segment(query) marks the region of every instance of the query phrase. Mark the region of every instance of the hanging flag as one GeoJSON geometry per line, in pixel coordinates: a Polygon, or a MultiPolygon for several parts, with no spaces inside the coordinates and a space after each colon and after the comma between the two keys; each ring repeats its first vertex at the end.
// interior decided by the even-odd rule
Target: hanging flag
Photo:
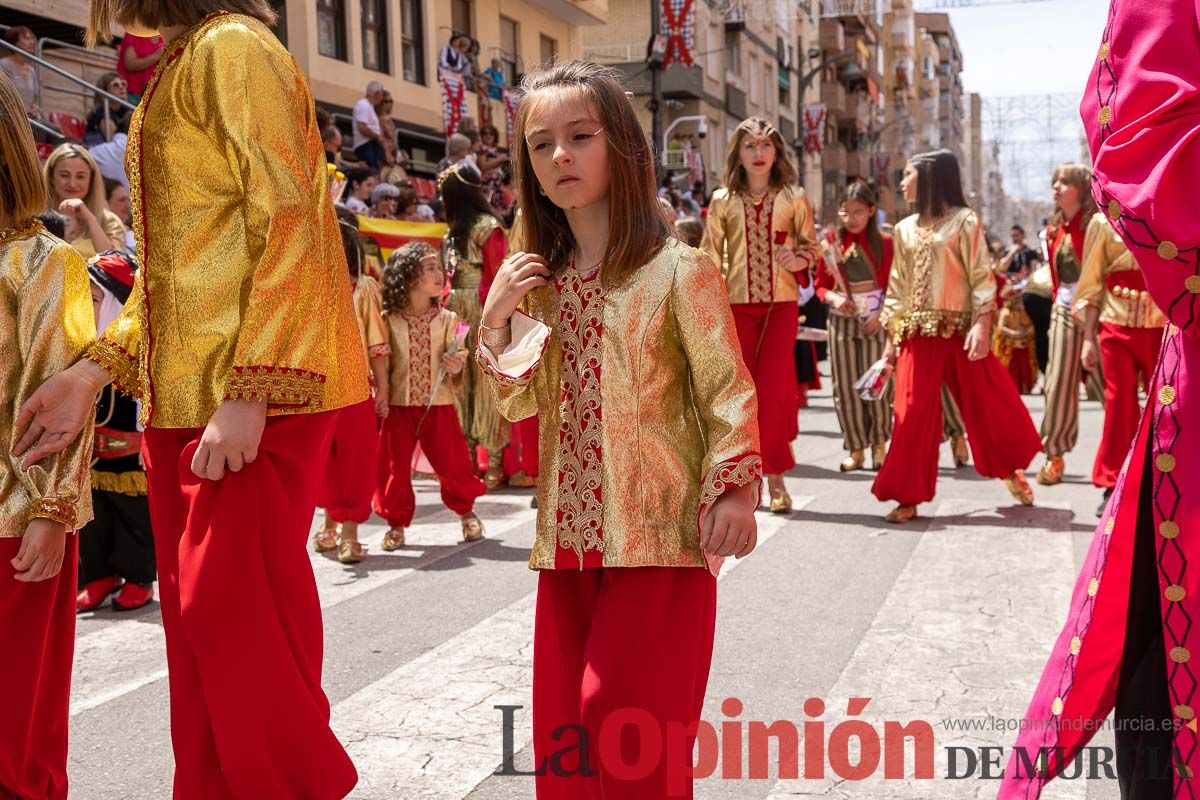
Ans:
{"type": "Polygon", "coordinates": [[[466,85],[461,75],[447,70],[439,69],[438,74],[439,82],[442,88],[443,100],[443,113],[445,133],[447,139],[457,131],[462,118],[468,114],[468,105],[466,95],[466,85]]]}
{"type": "Polygon", "coordinates": [[[887,154],[880,154],[875,156],[876,184],[877,190],[883,190],[888,189],[891,187],[889,174],[892,157],[887,154]]]}
{"type": "Polygon", "coordinates": [[[825,127],[827,115],[827,106],[823,104],[815,104],[804,107],[804,153],[822,153],[824,145],[825,127]]]}
{"type": "Polygon", "coordinates": [[[520,100],[520,94],[515,89],[504,89],[502,97],[502,101],[505,108],[506,126],[506,141],[510,150],[513,145],[514,128],[517,108],[520,100]]]}
{"type": "Polygon", "coordinates": [[[663,60],[663,68],[668,66],[677,59],[689,67],[693,65],[691,50],[694,46],[694,17],[693,0],[659,0],[662,4],[662,14],[661,33],[667,37],[666,51],[663,60]]]}

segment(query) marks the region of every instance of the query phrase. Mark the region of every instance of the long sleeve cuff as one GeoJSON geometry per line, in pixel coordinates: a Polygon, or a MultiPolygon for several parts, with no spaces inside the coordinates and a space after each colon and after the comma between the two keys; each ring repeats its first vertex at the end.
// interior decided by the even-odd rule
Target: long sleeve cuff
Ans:
{"type": "Polygon", "coordinates": [[[105,338],[100,338],[93,343],[85,353],[85,358],[96,363],[109,372],[117,388],[125,394],[135,397],[141,397],[143,393],[139,378],[139,366],[136,358],[121,346],[105,338]]]}
{"type": "Polygon", "coordinates": [[[480,364],[488,375],[503,386],[525,386],[531,382],[533,373],[541,361],[549,341],[550,328],[518,310],[511,319],[512,342],[505,352],[497,355],[480,340],[478,346],[480,364]]]}
{"type": "Polygon", "coordinates": [[[65,499],[52,497],[50,498],[42,498],[34,503],[27,515],[27,522],[39,518],[49,519],[64,524],[68,530],[76,530],[76,509],[73,503],[65,499]]]}
{"type": "Polygon", "coordinates": [[[322,374],[295,368],[263,366],[234,366],[225,383],[225,399],[250,399],[265,400],[271,406],[320,406],[323,400],[326,377],[322,374]]]}
{"type": "MultiPolygon", "coordinates": [[[[752,484],[760,485],[762,478],[762,459],[757,453],[749,453],[739,457],[713,465],[702,480],[698,519],[698,528],[702,527],[705,519],[716,500],[732,488],[752,484]]],[[[725,557],[703,553],[708,569],[714,576],[719,575],[725,557]]],[[[756,493],[755,506],[758,501],[756,493]]]]}

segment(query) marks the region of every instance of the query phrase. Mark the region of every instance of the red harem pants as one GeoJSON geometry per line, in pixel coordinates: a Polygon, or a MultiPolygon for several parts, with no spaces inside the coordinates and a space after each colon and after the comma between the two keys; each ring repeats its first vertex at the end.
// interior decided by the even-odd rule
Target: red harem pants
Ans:
{"type": "Polygon", "coordinates": [[[424,406],[389,406],[389,416],[384,420],[374,503],[375,510],[391,527],[404,528],[411,525],[415,509],[415,497],[412,485],[412,457],[418,442],[438,477],[442,499],[447,508],[461,516],[472,511],[476,499],[486,493],[486,485],[479,479],[469,456],[463,432],[454,407],[450,405],[433,405],[426,416],[424,406]]]}
{"type": "Polygon", "coordinates": [[[505,475],[511,476],[522,470],[529,477],[537,478],[539,471],[539,430],[538,417],[536,416],[510,424],[510,444],[505,448],[504,463],[505,475]]]}
{"type": "Polygon", "coordinates": [[[702,712],[713,648],[716,604],[716,579],[704,568],[644,567],[553,570],[540,571],[535,620],[533,671],[533,744],[537,769],[537,800],[662,800],[666,798],[692,798],[692,753],[696,726],[702,712]],[[580,775],[580,746],[586,736],[590,774],[580,775]]]}
{"type": "Polygon", "coordinates": [[[732,309],[744,361],[752,376],[757,390],[763,467],[765,474],[782,474],[791,470],[796,464],[789,444],[798,434],[798,394],[795,363],[795,344],[799,323],[797,305],[793,302],[732,304],[732,309]]]}
{"type": "Polygon", "coordinates": [[[379,441],[378,421],[375,412],[373,399],[339,409],[329,456],[316,504],[325,509],[330,519],[336,522],[366,522],[370,516],[379,441]]]}
{"type": "Polygon", "coordinates": [[[0,765],[0,797],[27,800],[66,800],[68,793],[67,768],[68,723],[75,627],[75,597],[77,586],[77,535],[68,534],[61,571],[55,577],[35,583],[17,582],[11,560],[17,556],[22,539],[18,537],[0,537],[0,639],[6,654],[0,659],[0,765]]]}
{"type": "Polygon", "coordinates": [[[1024,469],[1041,449],[1040,437],[1010,376],[992,352],[979,361],[970,361],[963,349],[963,335],[947,337],[912,336],[901,345],[895,372],[895,424],[888,456],[871,489],[879,500],[892,500],[904,505],[916,505],[934,498],[938,467],[938,448],[942,433],[941,385],[944,381],[961,412],[977,473],[989,478],[1006,478],[1019,469],[1024,469]]]}
{"type": "Polygon", "coordinates": [[[322,800],[345,797],[358,780],[353,764],[329,727],[330,706],[321,686],[323,635],[319,600],[306,542],[312,522],[317,491],[336,420],[336,412],[275,417],[268,419],[256,461],[216,482],[197,478],[189,468],[203,429],[147,428],[144,439],[151,511],[158,558],[160,599],[169,670],[172,742],[176,765],[174,792],[176,800],[284,798],[322,800]]]}
{"type": "Polygon", "coordinates": [[[1104,383],[1105,413],[1101,440],[1094,463],[1092,477],[1094,485],[1101,488],[1113,488],[1135,435],[1141,415],[1139,404],[1139,380],[1149,388],[1163,335],[1162,328],[1133,328],[1105,323],[1100,323],[1099,336],[1104,383]]]}

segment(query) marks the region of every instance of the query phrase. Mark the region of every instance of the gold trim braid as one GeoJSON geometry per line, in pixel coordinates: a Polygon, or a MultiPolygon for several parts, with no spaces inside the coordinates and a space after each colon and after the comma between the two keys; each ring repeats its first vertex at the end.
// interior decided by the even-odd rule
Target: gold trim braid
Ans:
{"type": "Polygon", "coordinates": [[[49,519],[64,524],[68,530],[75,530],[76,513],[74,505],[69,501],[58,498],[44,498],[35,502],[27,515],[27,522],[36,519],[49,519]]]}
{"type": "Polygon", "coordinates": [[[747,485],[762,478],[762,458],[755,454],[745,456],[738,460],[725,462],[713,466],[705,477],[701,488],[700,509],[706,509],[718,498],[733,487],[747,485]]]}
{"type": "Polygon", "coordinates": [[[146,474],[140,471],[133,471],[117,473],[100,471],[93,469],[91,473],[91,485],[94,490],[110,492],[130,496],[146,496],[148,492],[148,486],[146,474]]]}
{"type": "Polygon", "coordinates": [[[938,310],[901,312],[890,321],[893,343],[898,344],[913,336],[923,336],[948,338],[954,335],[968,333],[973,323],[973,312],[938,310]]]}
{"type": "Polygon", "coordinates": [[[226,382],[225,395],[227,399],[262,399],[273,405],[302,406],[320,406],[323,400],[325,376],[304,370],[284,367],[250,366],[246,367],[234,367],[226,382]]]}
{"type": "Polygon", "coordinates": [[[130,396],[139,398],[143,396],[143,387],[140,381],[138,361],[120,346],[104,338],[100,338],[91,345],[85,356],[89,360],[93,361],[110,373],[113,382],[119,390],[130,396]]]}

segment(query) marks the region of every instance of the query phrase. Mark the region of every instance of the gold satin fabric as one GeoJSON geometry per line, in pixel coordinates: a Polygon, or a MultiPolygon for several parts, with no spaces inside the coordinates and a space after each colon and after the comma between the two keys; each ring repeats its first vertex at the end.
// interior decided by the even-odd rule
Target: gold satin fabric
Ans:
{"type": "Polygon", "coordinates": [[[920,227],[917,215],[912,215],[899,222],[893,232],[895,255],[881,318],[897,344],[912,336],[950,336],[956,333],[966,333],[979,317],[996,310],[996,287],[982,224],[976,212],[968,208],[959,208],[948,214],[932,228],[920,227]]]}
{"type": "MultiPolygon", "coordinates": [[[[390,350],[389,367],[389,404],[397,406],[425,406],[429,401],[428,393],[416,397],[410,390],[410,357],[413,350],[409,334],[410,326],[408,317],[399,311],[387,314],[386,320],[390,350]]],[[[429,325],[430,340],[428,346],[430,386],[435,382],[443,355],[454,345],[455,333],[459,318],[454,312],[440,308],[429,325]]],[[[465,369],[456,377],[445,376],[434,397],[433,405],[453,405],[463,376],[468,371],[465,369]]]]}
{"type": "Polygon", "coordinates": [[[93,439],[92,418],[68,449],[40,461],[27,471],[22,470],[20,456],[12,452],[19,438],[14,425],[19,408],[44,381],[76,362],[94,339],[95,330],[89,282],[84,262],[75,249],[45,231],[40,222],[31,220],[0,232],[0,354],[0,432],[8,467],[0,472],[0,537],[21,537],[30,518],[47,518],[64,523],[69,531],[78,529],[92,519],[90,465],[93,439]]]}
{"type": "Polygon", "coordinates": [[[1083,271],[1076,291],[1074,313],[1079,316],[1088,306],[1100,308],[1099,322],[1120,326],[1136,328],[1163,328],[1167,319],[1145,289],[1118,288],[1114,291],[1107,287],[1106,280],[1109,275],[1122,272],[1139,271],[1139,266],[1102,211],[1097,212],[1089,222],[1085,242],[1083,271]]]}
{"type": "Polygon", "coordinates": [[[142,398],[142,423],[165,428],[203,427],[224,398],[265,397],[270,415],[317,412],[359,403],[369,396],[366,366],[351,303],[348,272],[330,196],[325,159],[308,84],[293,58],[265,25],[249,17],[221,12],[194,26],[168,46],[131,120],[126,163],[140,265],[131,299],[88,356],[110,370],[123,391],[142,398]]]}
{"type": "MultiPolygon", "coordinates": [[[[738,304],[750,303],[750,285],[749,255],[746,237],[746,219],[742,197],[723,187],[715,191],[710,203],[701,248],[720,268],[728,293],[728,302],[738,304]]],[[[785,246],[799,252],[809,251],[812,264],[817,262],[821,252],[815,241],[814,221],[803,188],[787,186],[779,189],[775,196],[771,219],[772,230],[786,232],[785,246]]],[[[771,302],[796,302],[800,296],[795,274],[775,266],[771,302]]],[[[770,245],[772,252],[777,245],[772,241],[770,245]]]]}
{"type": "MultiPolygon", "coordinates": [[[[702,252],[670,239],[657,254],[622,285],[603,288],[600,354],[601,533],[604,567],[675,566],[702,567],[707,564],[699,546],[698,515],[730,486],[747,484],[762,478],[755,389],[741,356],[733,319],[718,270],[702,252]]],[[[512,422],[538,415],[540,469],[547,480],[539,480],[537,530],[529,566],[535,569],[555,569],[557,548],[575,549],[558,538],[558,509],[579,503],[559,497],[562,491],[584,491],[584,487],[560,486],[561,369],[560,298],[554,286],[534,288],[524,302],[524,312],[551,331],[545,347],[516,378],[496,371],[482,352],[477,358],[504,414],[512,422]]]]}
{"type": "Polygon", "coordinates": [[[369,360],[381,356],[386,356],[390,353],[388,328],[382,312],[382,291],[377,281],[365,274],[357,277],[352,294],[352,303],[358,325],[364,354],[369,360]]]}

